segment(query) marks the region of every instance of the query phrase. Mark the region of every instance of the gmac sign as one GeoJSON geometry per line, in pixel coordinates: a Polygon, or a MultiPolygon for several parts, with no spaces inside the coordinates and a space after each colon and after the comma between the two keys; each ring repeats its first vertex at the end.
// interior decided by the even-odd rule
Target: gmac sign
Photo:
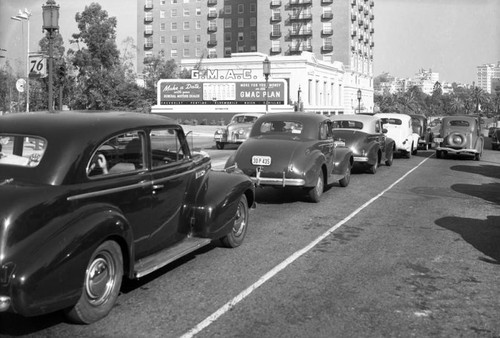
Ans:
{"type": "Polygon", "coordinates": [[[269,81],[267,91],[265,81],[248,81],[192,80],[169,79],[158,81],[158,105],[251,105],[266,104],[266,96],[268,105],[283,105],[287,103],[286,80],[275,80],[269,81]]]}

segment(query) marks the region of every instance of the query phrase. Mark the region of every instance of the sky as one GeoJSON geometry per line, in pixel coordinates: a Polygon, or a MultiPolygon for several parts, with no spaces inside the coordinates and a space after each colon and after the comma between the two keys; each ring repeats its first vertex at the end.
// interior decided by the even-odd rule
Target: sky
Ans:
{"type": "MultiPolygon", "coordinates": [[[[496,63],[500,61],[500,0],[375,0],[374,13],[375,42],[374,55],[374,76],[387,72],[396,77],[411,77],[421,69],[431,70],[440,74],[440,82],[456,82],[470,84],[476,80],[476,67],[483,64],[496,63]]],[[[30,23],[30,51],[38,50],[38,41],[43,37],[42,30],[41,8],[46,0],[0,0],[0,48],[7,49],[7,53],[0,51],[1,55],[7,56],[13,66],[23,66],[25,61],[27,38],[27,24],[12,20],[9,18],[17,14],[18,10],[26,8],[32,12],[30,23]]],[[[123,39],[131,36],[137,43],[137,0],[98,0],[101,7],[117,18],[117,44],[120,49],[123,39]]],[[[75,14],[84,10],[93,0],[55,0],[60,6],[60,31],[65,41],[65,47],[76,49],[77,45],[70,45],[68,41],[73,33],[79,32],[75,21],[75,14]]]]}

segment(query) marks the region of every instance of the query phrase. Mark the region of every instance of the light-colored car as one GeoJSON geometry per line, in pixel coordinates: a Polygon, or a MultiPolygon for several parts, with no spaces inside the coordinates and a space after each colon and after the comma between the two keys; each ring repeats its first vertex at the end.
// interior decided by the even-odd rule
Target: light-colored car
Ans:
{"type": "Polygon", "coordinates": [[[383,128],[387,130],[386,136],[395,141],[395,151],[400,153],[408,158],[417,154],[417,152],[420,135],[414,132],[412,125],[412,120],[411,115],[395,113],[378,113],[374,116],[381,118],[383,124],[383,128]]]}
{"type": "Polygon", "coordinates": [[[237,114],[233,116],[230,122],[226,127],[220,128],[216,130],[214,136],[214,140],[216,144],[217,149],[223,149],[226,144],[240,144],[244,142],[248,137],[251,129],[255,121],[263,114],[255,113],[247,113],[243,114],[237,114]]]}
{"type": "Polygon", "coordinates": [[[481,125],[478,117],[474,116],[447,116],[442,119],[440,134],[439,138],[434,138],[436,145],[436,157],[439,158],[446,156],[448,154],[455,154],[459,155],[463,154],[468,155],[473,155],[475,160],[479,161],[482,155],[484,146],[484,138],[481,129],[481,125]]]}

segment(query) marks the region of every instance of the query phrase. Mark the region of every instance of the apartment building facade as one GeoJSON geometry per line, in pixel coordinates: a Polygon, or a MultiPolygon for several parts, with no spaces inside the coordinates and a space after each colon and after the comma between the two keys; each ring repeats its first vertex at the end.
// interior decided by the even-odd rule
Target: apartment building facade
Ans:
{"type": "MultiPolygon", "coordinates": [[[[163,49],[166,58],[175,60],[181,65],[181,60],[192,59],[207,60],[215,58],[230,58],[237,53],[250,53],[257,52],[270,56],[299,56],[303,52],[313,53],[316,59],[331,64],[343,63],[342,101],[346,106],[344,111],[351,111],[358,104],[357,91],[361,88],[363,104],[367,110],[373,108],[374,0],[166,0],[138,0],[138,74],[143,71],[143,61],[146,57],[156,55],[163,49]]],[[[307,92],[309,80],[297,85],[307,92]]],[[[305,102],[306,106],[315,106],[316,102],[305,102]]],[[[273,69],[280,68],[275,64],[273,69]]]]}
{"type": "Polygon", "coordinates": [[[477,67],[477,86],[483,90],[489,93],[495,93],[496,84],[500,77],[500,61],[498,61],[497,64],[484,64],[477,67]]]}

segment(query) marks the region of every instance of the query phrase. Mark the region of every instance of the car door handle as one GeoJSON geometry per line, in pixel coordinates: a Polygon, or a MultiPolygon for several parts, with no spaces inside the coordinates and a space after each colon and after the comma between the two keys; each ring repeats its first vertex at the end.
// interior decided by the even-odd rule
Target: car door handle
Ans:
{"type": "Polygon", "coordinates": [[[153,190],[157,190],[165,188],[164,187],[164,185],[160,184],[158,185],[153,185],[152,188],[153,190]]]}

